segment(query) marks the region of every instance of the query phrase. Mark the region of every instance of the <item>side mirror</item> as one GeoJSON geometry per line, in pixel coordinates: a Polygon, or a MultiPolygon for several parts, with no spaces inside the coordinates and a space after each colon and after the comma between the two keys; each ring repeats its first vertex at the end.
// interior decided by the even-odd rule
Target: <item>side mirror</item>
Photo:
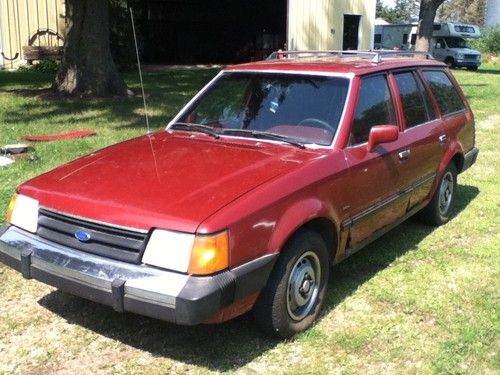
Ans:
{"type": "Polygon", "coordinates": [[[399,135],[399,130],[397,126],[391,125],[380,125],[378,126],[373,126],[370,130],[367,148],[368,152],[372,152],[379,144],[392,142],[397,140],[399,135]]]}
{"type": "Polygon", "coordinates": [[[442,48],[440,43],[436,43],[435,48],[437,49],[441,49],[442,48]]]}

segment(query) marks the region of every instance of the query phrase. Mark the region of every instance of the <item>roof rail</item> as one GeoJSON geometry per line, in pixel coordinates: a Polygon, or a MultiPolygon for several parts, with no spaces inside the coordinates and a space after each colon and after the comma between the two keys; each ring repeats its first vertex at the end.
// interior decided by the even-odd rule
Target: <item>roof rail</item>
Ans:
{"type": "Polygon", "coordinates": [[[293,51],[280,50],[272,52],[268,57],[267,60],[284,59],[319,57],[325,57],[334,56],[342,58],[343,57],[357,57],[370,59],[374,63],[378,63],[382,62],[384,57],[410,57],[421,56],[427,59],[433,59],[432,55],[428,52],[423,52],[408,50],[345,50],[301,50],[293,51]]]}

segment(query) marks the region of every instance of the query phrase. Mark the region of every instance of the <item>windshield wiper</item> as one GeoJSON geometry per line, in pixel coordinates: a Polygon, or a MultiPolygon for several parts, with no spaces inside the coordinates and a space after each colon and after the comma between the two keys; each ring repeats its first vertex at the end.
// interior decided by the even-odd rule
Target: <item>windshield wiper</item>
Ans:
{"type": "Polygon", "coordinates": [[[211,136],[217,139],[221,137],[220,136],[219,133],[215,131],[212,127],[206,125],[190,123],[178,122],[176,122],[169,127],[169,129],[176,129],[189,131],[200,132],[211,136]]]}
{"type": "Polygon", "coordinates": [[[264,132],[247,130],[243,129],[227,129],[222,131],[224,135],[230,134],[235,135],[246,135],[255,138],[275,140],[287,143],[293,145],[302,149],[305,149],[305,144],[297,140],[286,136],[273,133],[264,132]]]}

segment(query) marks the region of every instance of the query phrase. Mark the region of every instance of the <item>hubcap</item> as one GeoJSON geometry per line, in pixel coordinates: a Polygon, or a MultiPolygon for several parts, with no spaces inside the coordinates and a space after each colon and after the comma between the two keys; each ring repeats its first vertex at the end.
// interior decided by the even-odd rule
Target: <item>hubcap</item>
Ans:
{"type": "Polygon", "coordinates": [[[452,199],[454,184],[453,176],[451,172],[447,172],[443,177],[440,187],[439,194],[439,210],[441,215],[445,215],[448,211],[450,207],[452,199]]]}
{"type": "Polygon", "coordinates": [[[307,316],[315,304],[318,296],[321,274],[320,263],[316,254],[312,251],[308,251],[301,256],[294,264],[288,281],[287,290],[287,309],[291,318],[298,321],[307,316]]]}

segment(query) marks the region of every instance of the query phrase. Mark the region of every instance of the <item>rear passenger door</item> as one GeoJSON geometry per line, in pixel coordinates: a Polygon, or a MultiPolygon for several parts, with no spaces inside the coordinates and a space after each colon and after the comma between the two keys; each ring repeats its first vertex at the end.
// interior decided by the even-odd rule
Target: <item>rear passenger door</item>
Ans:
{"type": "Polygon", "coordinates": [[[397,71],[393,73],[394,80],[402,113],[401,114],[404,131],[399,135],[405,146],[400,152],[400,158],[404,165],[400,175],[401,183],[411,193],[408,211],[427,197],[431,190],[441,160],[446,149],[447,140],[442,121],[437,114],[428,91],[423,82],[420,75],[416,70],[397,71]]]}

